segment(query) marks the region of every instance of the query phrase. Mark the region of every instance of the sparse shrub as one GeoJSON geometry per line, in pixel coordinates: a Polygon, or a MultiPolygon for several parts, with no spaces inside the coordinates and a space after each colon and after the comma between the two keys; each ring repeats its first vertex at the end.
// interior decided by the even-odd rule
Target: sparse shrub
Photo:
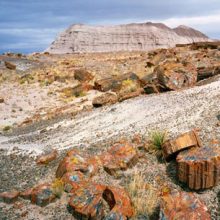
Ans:
{"type": "Polygon", "coordinates": [[[3,130],[5,132],[9,131],[10,129],[11,131],[11,126],[8,125],[4,127],[3,130]]]}
{"type": "Polygon", "coordinates": [[[162,131],[156,130],[157,131],[153,131],[150,136],[150,141],[149,150],[150,152],[155,154],[158,158],[162,158],[163,156],[162,146],[166,140],[167,136],[167,132],[166,131],[162,131]]]}
{"type": "Polygon", "coordinates": [[[54,180],[52,184],[52,190],[55,195],[60,198],[61,197],[64,190],[64,184],[62,180],[57,178],[57,179],[54,180]]]}
{"type": "Polygon", "coordinates": [[[135,211],[135,216],[143,215],[144,216],[151,216],[154,212],[158,204],[159,197],[158,196],[157,189],[152,186],[152,185],[147,183],[144,179],[144,175],[140,172],[136,172],[138,173],[135,173],[132,179],[128,185],[127,184],[127,189],[132,201],[135,211]]]}
{"type": "Polygon", "coordinates": [[[122,81],[122,91],[127,92],[135,92],[136,91],[138,86],[136,82],[130,79],[125,79],[127,80],[122,81]]]}

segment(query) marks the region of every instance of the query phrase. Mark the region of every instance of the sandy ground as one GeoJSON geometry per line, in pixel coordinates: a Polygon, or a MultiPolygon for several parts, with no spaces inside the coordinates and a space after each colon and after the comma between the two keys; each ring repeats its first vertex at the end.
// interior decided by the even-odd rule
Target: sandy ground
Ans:
{"type": "MultiPolygon", "coordinates": [[[[65,151],[75,146],[92,154],[106,150],[114,140],[123,137],[131,137],[138,132],[146,136],[154,129],[167,130],[171,137],[193,128],[202,128],[200,135],[204,144],[208,144],[211,139],[220,139],[220,127],[216,125],[218,121],[216,116],[220,114],[220,80],[207,85],[191,88],[186,90],[155,95],[142,96],[109,106],[82,113],[72,118],[58,119],[53,123],[46,123],[41,126],[32,127],[24,132],[17,131],[7,136],[0,135],[0,164],[2,168],[0,173],[1,179],[1,191],[13,189],[22,189],[32,186],[38,182],[47,181],[51,179],[57,166],[65,151]],[[45,167],[40,167],[35,164],[34,157],[53,148],[58,149],[60,155],[58,159],[45,167]]],[[[22,201],[23,207],[18,210],[13,206],[0,204],[0,216],[5,219],[73,219],[67,211],[65,205],[62,200],[43,208],[36,207],[33,212],[33,207],[22,201]],[[23,217],[20,216],[26,209],[28,213],[23,217]]],[[[165,164],[158,164],[155,158],[147,154],[146,161],[140,161],[134,169],[139,169],[146,173],[147,179],[153,183],[155,175],[160,175],[171,188],[187,190],[187,188],[183,186],[175,180],[175,163],[165,164]]],[[[200,198],[204,200],[211,212],[213,220],[220,219],[219,212],[220,199],[216,196],[220,194],[220,185],[212,189],[197,193],[200,198]]],[[[100,178],[101,183],[112,182],[114,181],[103,173],[100,178]]],[[[123,185],[124,180],[120,179],[116,184],[123,185]]],[[[133,172],[127,171],[123,176],[129,176],[133,172]]]]}

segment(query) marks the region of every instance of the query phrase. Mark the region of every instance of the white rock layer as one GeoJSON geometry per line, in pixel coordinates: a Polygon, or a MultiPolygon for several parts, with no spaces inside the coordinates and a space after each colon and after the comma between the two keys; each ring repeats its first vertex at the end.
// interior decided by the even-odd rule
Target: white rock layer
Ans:
{"type": "Polygon", "coordinates": [[[210,39],[207,36],[198,31],[188,27],[184,26],[180,26],[174,29],[172,29],[163,24],[159,23],[144,23],[140,24],[129,24],[125,25],[105,26],[90,26],[86,25],[78,24],[73,25],[59,35],[46,51],[52,53],[59,54],[81,52],[102,52],[125,51],[148,51],[153,49],[174,47],[177,44],[181,44],[204,41],[208,41],[210,39]]]}

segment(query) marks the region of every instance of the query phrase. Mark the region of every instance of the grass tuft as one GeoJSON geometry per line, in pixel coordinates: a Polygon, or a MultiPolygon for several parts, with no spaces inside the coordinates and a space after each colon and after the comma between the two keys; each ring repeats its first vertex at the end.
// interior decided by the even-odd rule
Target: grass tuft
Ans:
{"type": "Polygon", "coordinates": [[[154,212],[157,207],[159,199],[157,191],[152,185],[145,182],[143,174],[140,172],[136,172],[138,173],[135,173],[131,181],[127,186],[127,189],[132,201],[134,208],[136,217],[141,215],[144,216],[151,216],[154,212]]]}

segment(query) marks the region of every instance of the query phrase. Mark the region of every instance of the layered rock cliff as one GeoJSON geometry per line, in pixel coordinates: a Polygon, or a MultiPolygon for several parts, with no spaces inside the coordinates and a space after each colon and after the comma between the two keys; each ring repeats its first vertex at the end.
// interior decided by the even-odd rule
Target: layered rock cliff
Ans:
{"type": "Polygon", "coordinates": [[[176,28],[172,29],[161,23],[155,23],[147,22],[149,23],[133,24],[120,25],[110,26],[91,26],[80,24],[76,24],[71,26],[66,30],[60,34],[57,38],[50,46],[46,51],[53,53],[61,54],[65,53],[86,52],[101,52],[124,51],[146,51],[159,48],[167,48],[175,46],[176,44],[180,44],[204,41],[208,41],[210,39],[207,36],[198,31],[188,27],[184,26],[180,26],[176,28]]]}

